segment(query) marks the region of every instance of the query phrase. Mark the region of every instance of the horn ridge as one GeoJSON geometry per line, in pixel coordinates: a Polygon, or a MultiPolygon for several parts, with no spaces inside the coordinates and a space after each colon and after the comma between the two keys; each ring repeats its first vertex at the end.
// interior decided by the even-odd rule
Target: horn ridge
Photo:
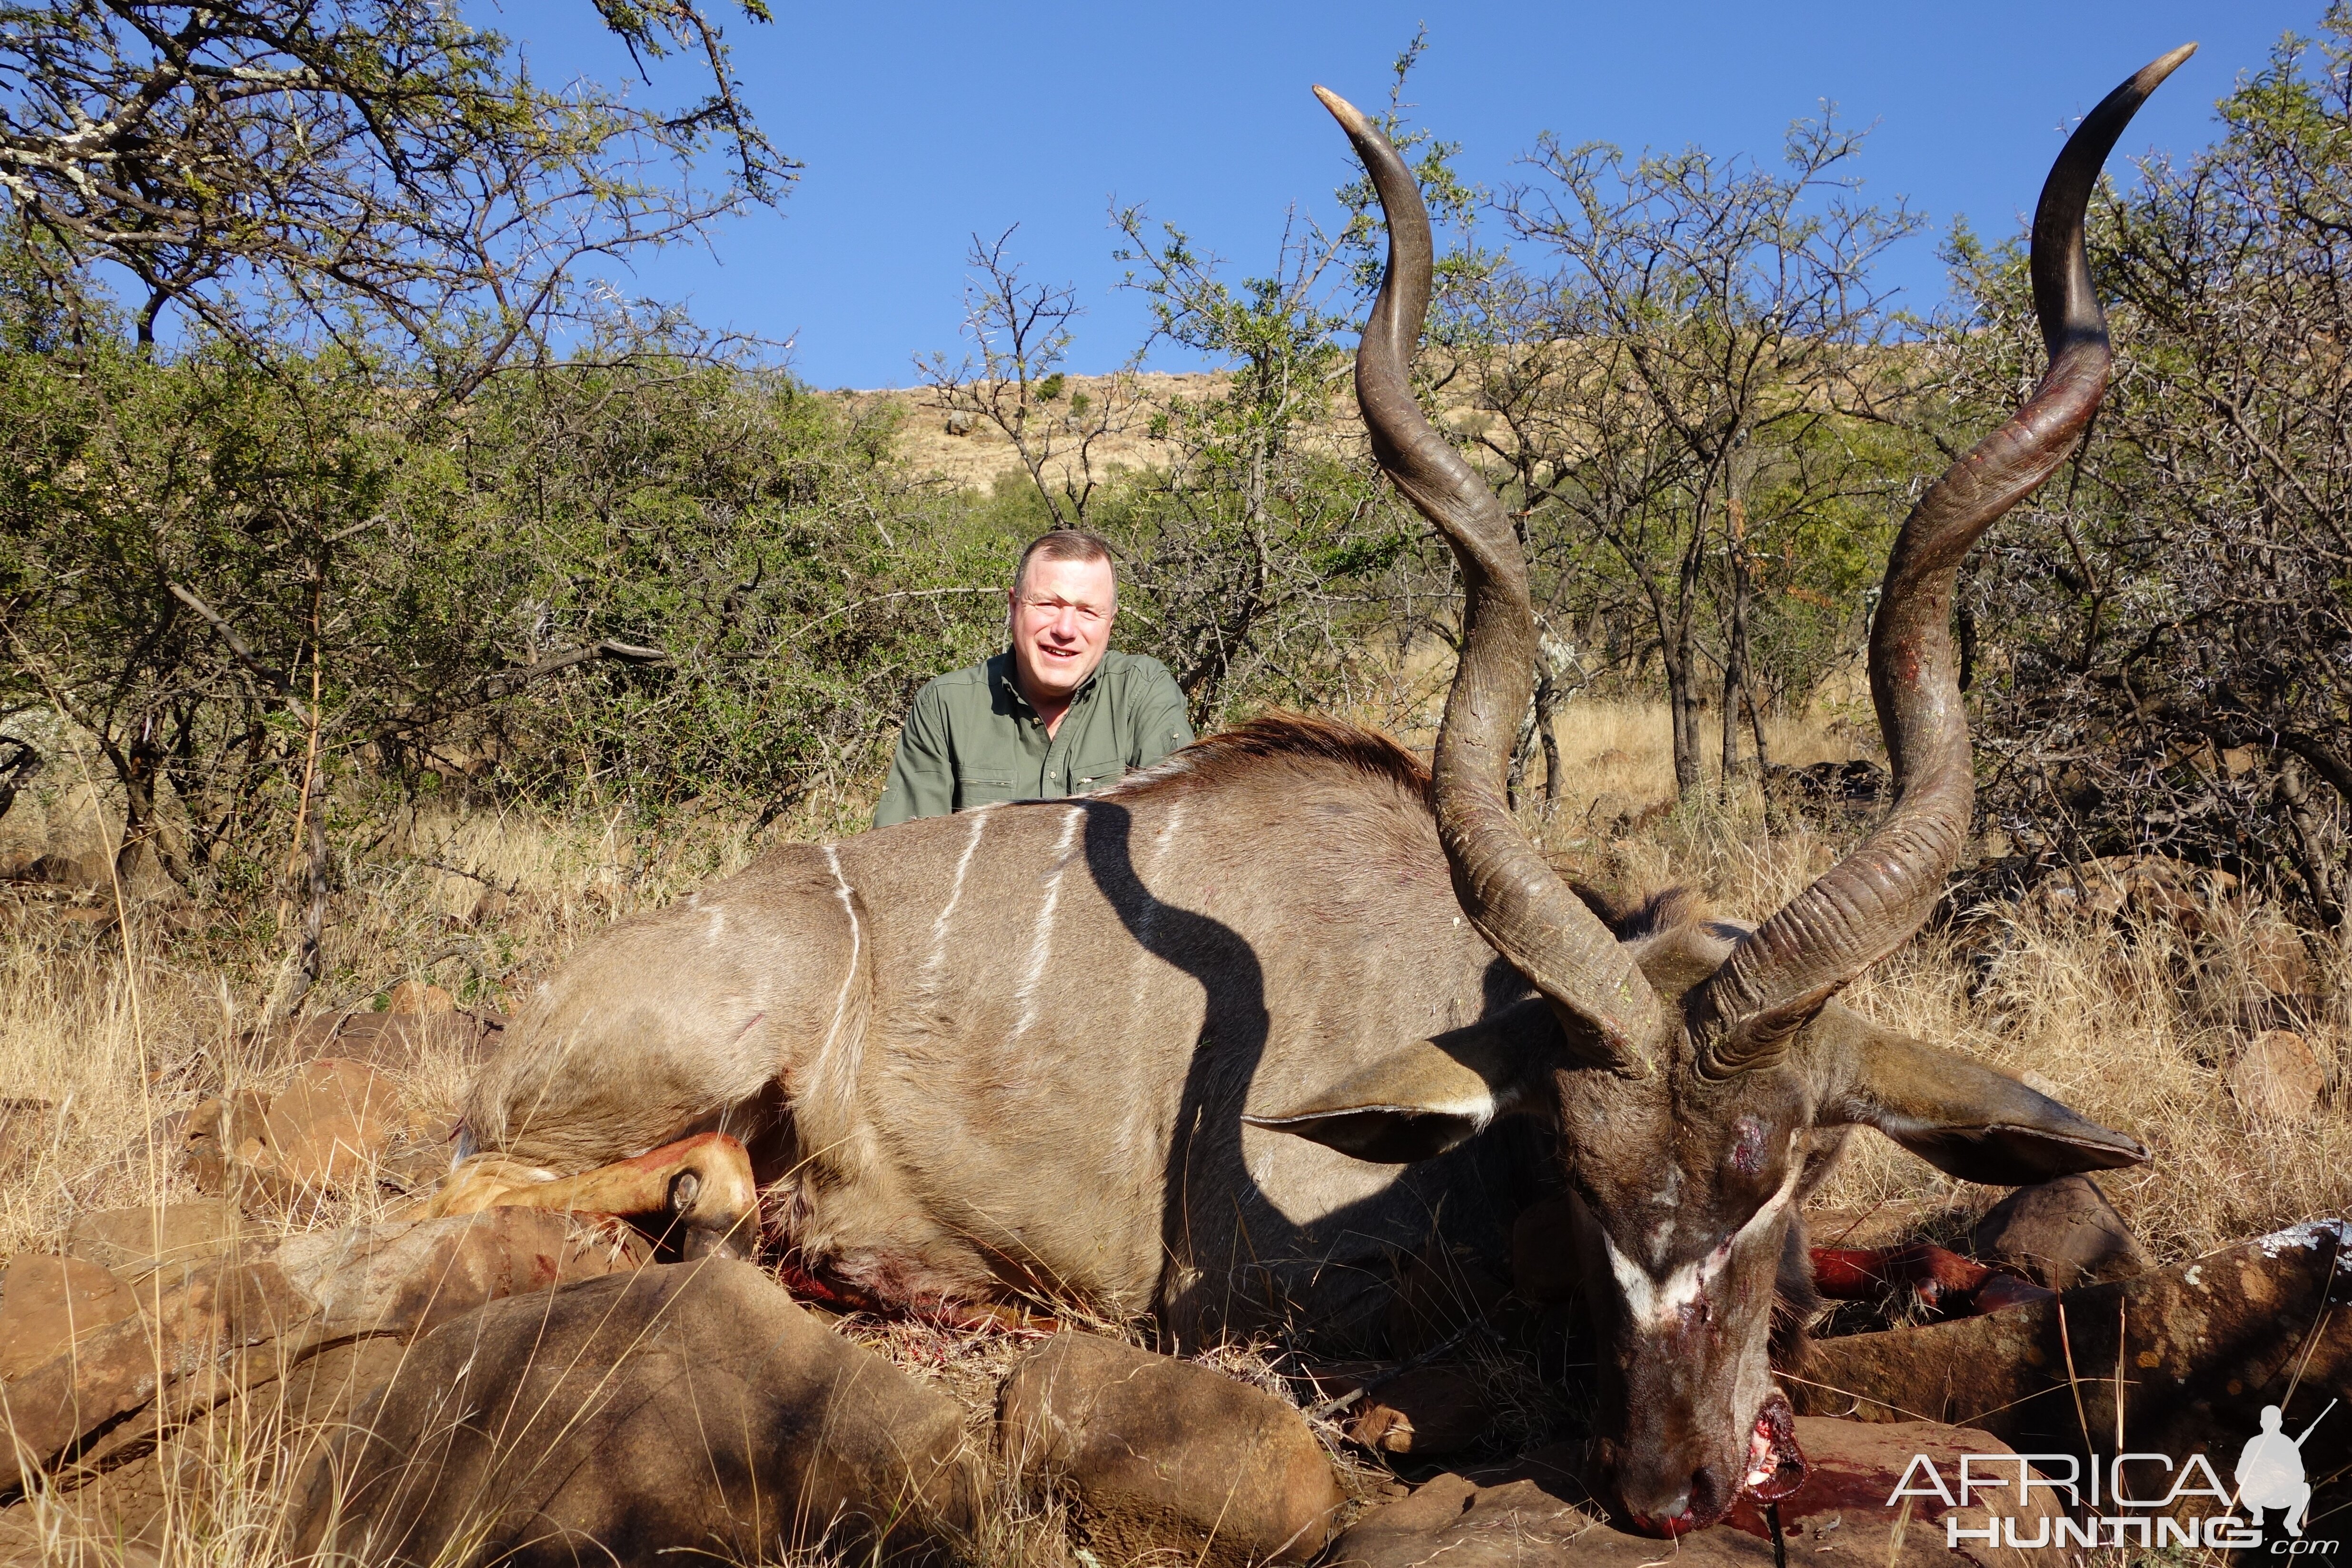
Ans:
{"type": "Polygon", "coordinates": [[[1532,680],[1536,634],[1526,563],[1516,532],[1490,489],[1424,418],[1411,387],[1409,368],[1428,307],[1433,251],[1431,226],[1415,180],[1388,139],[1355,107],[1318,85],[1314,90],[1346,132],[1372,179],[1387,222],[1389,251],[1380,291],[1362,331],[1356,363],[1357,397],[1375,457],[1394,485],[1447,540],[1464,576],[1465,598],[1463,647],[1432,761],[1433,792],[1440,835],[1464,911],[1488,943],[1552,1002],[1573,1047],[1589,1049],[1601,1065],[1637,1077],[1655,1065],[1669,1017],[1628,953],[1522,835],[1507,805],[1507,762],[1532,680]]]}
{"type": "Polygon", "coordinates": [[[2045,481],[2074,450],[2102,400],[2112,359],[2104,314],[2093,289],[2084,237],[2087,205],[2105,159],[2141,103],[2196,47],[2189,44],[2150,63],[2107,95],[2074,130],[2053,165],[2037,206],[2030,255],[2034,300],[2051,363],[2034,395],[2003,425],[1953,464],[1916,505],[1892,550],[1870,638],[1869,668],[1873,696],[1893,773],[1895,802],[1871,837],[1746,938],[1684,1002],[1698,1077],[1717,1081],[1782,1060],[1791,1036],[1832,995],[1910,938],[1925,921],[1964,846],[1973,814],[1973,766],[1963,700],[1958,689],[1948,622],[1959,564],[1984,530],[2045,481]]]}

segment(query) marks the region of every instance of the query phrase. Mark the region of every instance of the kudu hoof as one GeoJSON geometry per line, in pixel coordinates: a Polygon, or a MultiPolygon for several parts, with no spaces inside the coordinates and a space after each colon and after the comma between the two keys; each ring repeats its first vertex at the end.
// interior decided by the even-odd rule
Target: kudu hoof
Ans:
{"type": "Polygon", "coordinates": [[[705,1133],[656,1149],[631,1160],[561,1179],[492,1154],[461,1163],[431,1206],[435,1215],[467,1214],[495,1206],[522,1206],[614,1215],[629,1220],[688,1258],[713,1256],[748,1258],[758,1235],[758,1195],[748,1154],[739,1141],[723,1133],[705,1133]]]}

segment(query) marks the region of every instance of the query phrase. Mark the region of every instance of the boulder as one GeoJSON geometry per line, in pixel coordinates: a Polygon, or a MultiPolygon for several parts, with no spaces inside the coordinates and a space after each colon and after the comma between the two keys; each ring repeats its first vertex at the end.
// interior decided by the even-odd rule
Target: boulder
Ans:
{"type": "Polygon", "coordinates": [[[406,1119],[396,1089],[390,1079],[364,1062],[329,1058],[305,1065],[271,1101],[258,1138],[247,1140],[232,1151],[233,1157],[276,1187],[296,1190],[344,1185],[366,1181],[406,1119]]]}
{"type": "Polygon", "coordinates": [[[0,1384],[11,1381],[31,1368],[47,1363],[79,1341],[137,1312],[133,1293],[112,1273],[97,1264],[74,1257],[18,1255],[10,1258],[0,1279],[0,1384]]]}
{"type": "MultiPolygon", "coordinates": [[[[1617,1530],[1586,1480],[1580,1445],[1558,1445],[1496,1469],[1440,1475],[1402,1500],[1369,1512],[1338,1539],[1326,1568],[1549,1568],[1562,1563],[1643,1568],[1669,1560],[1679,1568],[1774,1563],[1768,1522],[1751,1502],[1739,1502],[1721,1526],[1669,1542],[1617,1530]]],[[[1833,1568],[1959,1568],[1963,1564],[2025,1562],[2021,1552],[1963,1540],[1955,1551],[1947,1521],[1967,1530],[1999,1529],[2032,1542],[2059,1515],[2049,1491],[2037,1489],[2028,1504],[2018,1503],[2014,1486],[1979,1497],[1978,1505],[1962,1510],[1927,1495],[1887,1506],[1920,1454],[1949,1479],[1963,1454],[2000,1456],[2011,1450],[1988,1434],[1926,1423],[1881,1426],[1801,1417],[1797,1435],[1811,1467],[1804,1485],[1780,1504],[1788,1562],[1833,1568]]]]}
{"type": "Polygon", "coordinates": [[[2130,919],[2175,926],[2189,935],[2200,934],[2210,922],[2208,911],[2237,892],[2239,879],[2228,873],[2151,853],[2090,859],[2072,868],[2060,867],[2021,898],[2021,910],[2047,923],[2112,924],[2130,919]]]}
{"type": "Polygon", "coordinates": [[[1323,1550],[1344,1497],[1323,1449],[1298,1412],[1283,1400],[1206,1367],[1143,1351],[1106,1337],[1064,1331],[1016,1364],[999,1393],[998,1444],[1007,1468],[1034,1489],[1055,1492],[1071,1503],[1079,1530],[1104,1562],[1122,1562],[1171,1552],[1195,1564],[1239,1566],[1271,1561],[1305,1563],[1323,1550]]]}
{"type": "Polygon", "coordinates": [[[234,1152],[251,1140],[257,1143],[264,1137],[270,1096],[258,1089],[249,1088],[205,1100],[190,1110],[182,1129],[181,1165],[201,1192],[215,1196],[227,1191],[235,1173],[234,1152]]]}
{"type": "MultiPolygon", "coordinates": [[[[2198,1450],[2231,1456],[2258,1429],[2263,1405],[2281,1405],[2288,1429],[2299,1433],[2335,1397],[2352,1403],[2352,1222],[2328,1219],[2308,1223],[2183,1264],[2113,1283],[2079,1287],[2054,1299],[1961,1321],[1815,1342],[1790,1396],[1801,1412],[1890,1421],[1929,1416],[1989,1431],[2025,1452],[2075,1451],[2086,1419],[2103,1434],[2119,1418],[2132,1449],[2183,1457],[2198,1450]]],[[[2322,1421],[2301,1447],[2306,1475],[2340,1479],[2352,1470],[2352,1421],[2322,1421]]],[[[2315,1518],[2345,1500],[2341,1479],[2320,1485],[2312,1510],[2315,1518]]]]}
{"type": "Polygon", "coordinates": [[[11,1382],[4,1411],[8,1440],[0,1446],[0,1490],[77,1452],[87,1461],[95,1435],[116,1446],[191,1415],[257,1382],[281,1376],[320,1347],[368,1336],[408,1337],[491,1300],[644,1265],[651,1248],[631,1230],[612,1231],[562,1212],[506,1208],[451,1218],[303,1234],[266,1248],[247,1241],[238,1251],[153,1268],[133,1287],[139,1310],[89,1334],[11,1382]]]}
{"type": "Polygon", "coordinates": [[[2269,1029],[2253,1036],[2229,1070],[2229,1084],[2235,1100],[2249,1115],[2270,1122],[2302,1121],[2315,1109],[2326,1084],[2322,1064],[2302,1036],[2282,1029],[2269,1029]]]}
{"type": "Polygon", "coordinates": [[[1349,1440],[1373,1451],[1426,1458],[1454,1455],[1475,1445],[1489,1431],[1497,1416],[1496,1406],[1478,1380],[1465,1367],[1440,1364],[1415,1368],[1373,1384],[1346,1414],[1345,1432],[1349,1440]]]}
{"type": "Polygon", "coordinates": [[[386,1012],[394,1016],[412,1016],[450,1013],[455,1010],[455,1000],[446,990],[437,985],[406,979],[394,986],[388,995],[386,1012]]]}
{"type": "Polygon", "coordinates": [[[2146,1272],[2152,1264],[2123,1219],[2091,1176],[2076,1174],[2014,1191],[1986,1214],[1971,1233],[1970,1251],[1980,1261],[2015,1268],[2038,1283],[2061,1292],[2080,1284],[2126,1279],[2146,1272]]]}
{"type": "Polygon", "coordinates": [[[158,1205],[97,1211],[78,1216],[68,1226],[65,1248],[68,1254],[104,1267],[125,1278],[135,1278],[164,1267],[217,1257],[234,1248],[251,1228],[236,1205],[222,1200],[200,1200],[158,1205]]]}
{"type": "Polygon", "coordinates": [[[448,1057],[471,1064],[484,1059],[502,1037],[505,1019],[493,1013],[462,1010],[400,1014],[358,1011],[283,1020],[243,1037],[236,1048],[236,1058],[247,1074],[265,1077],[291,1065],[330,1056],[378,1067],[403,1069],[427,1057],[448,1057]]]}
{"type": "Polygon", "coordinates": [[[543,1297],[495,1302],[438,1327],[414,1343],[395,1377],[355,1412],[349,1429],[320,1456],[295,1496],[290,1555],[372,1564],[655,1563],[666,1553],[757,1562],[823,1542],[861,1559],[936,1555],[968,1535],[974,1519],[960,1407],[824,1327],[757,1268],[709,1260],[585,1282],[543,1297]]]}

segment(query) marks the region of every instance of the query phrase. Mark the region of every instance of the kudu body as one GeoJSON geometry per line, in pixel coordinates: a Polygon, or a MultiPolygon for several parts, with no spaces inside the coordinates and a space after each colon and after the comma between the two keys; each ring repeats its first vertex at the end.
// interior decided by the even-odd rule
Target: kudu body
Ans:
{"type": "Polygon", "coordinates": [[[1533,618],[1517,542],[1495,497],[1422,417],[1406,376],[1430,287],[1430,230],[1412,174],[1360,113],[1324,94],[1370,169],[1390,222],[1390,265],[1358,354],[1358,398],[1381,466],[1454,548],[1468,595],[1465,646],[1430,773],[1381,738],[1316,720],[1266,721],[1199,743],[1096,798],[991,807],[768,857],[739,876],[591,942],[533,999],[468,1094],[466,1125],[478,1147],[443,1199],[669,1211],[709,1235],[742,1222],[754,1195],[708,1133],[742,1138],[793,1264],[825,1288],[894,1305],[1046,1294],[1117,1313],[1151,1311],[1181,1340],[1284,1313],[1362,1319],[1385,1258],[1440,1226],[1502,1224],[1519,1175],[1501,1117],[1522,1112],[1552,1128],[1556,1181],[1575,1195],[1603,1382],[1597,1458],[1630,1521],[1665,1534],[1714,1523],[1743,1488],[1769,1499],[1802,1471],[1766,1356],[1777,1273],[1801,1243],[1794,1210],[1855,1124],[1873,1126],[1958,1177],[2009,1184],[2145,1160],[2147,1151],[2000,1074],[1871,1025],[1834,994],[1913,934],[1940,891],[1970,821],[1971,763],[1947,625],[1956,568],[1978,535],[2064,460],[2097,405],[2109,358],[2081,243],[2084,204],[2114,138],[2186,49],[2140,71],[2091,113],[2058,159],[2035,220],[2032,276],[2053,366],[2035,397],[1928,489],[1895,544],[1870,645],[1873,689],[1898,790],[1885,821],[1811,889],[1756,930],[1685,919],[1606,921],[1542,861],[1504,805],[1504,761],[1530,687],[1533,618]]]}

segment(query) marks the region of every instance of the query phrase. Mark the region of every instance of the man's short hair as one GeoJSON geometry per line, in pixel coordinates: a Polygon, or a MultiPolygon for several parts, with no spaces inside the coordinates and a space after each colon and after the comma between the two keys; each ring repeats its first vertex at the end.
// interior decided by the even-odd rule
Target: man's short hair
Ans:
{"type": "Polygon", "coordinates": [[[1016,565],[1011,591],[1017,596],[1021,593],[1027,567],[1033,558],[1055,561],[1106,563],[1116,571],[1109,542],[1092,532],[1073,529],[1055,529],[1036,538],[1024,548],[1016,565]]]}

